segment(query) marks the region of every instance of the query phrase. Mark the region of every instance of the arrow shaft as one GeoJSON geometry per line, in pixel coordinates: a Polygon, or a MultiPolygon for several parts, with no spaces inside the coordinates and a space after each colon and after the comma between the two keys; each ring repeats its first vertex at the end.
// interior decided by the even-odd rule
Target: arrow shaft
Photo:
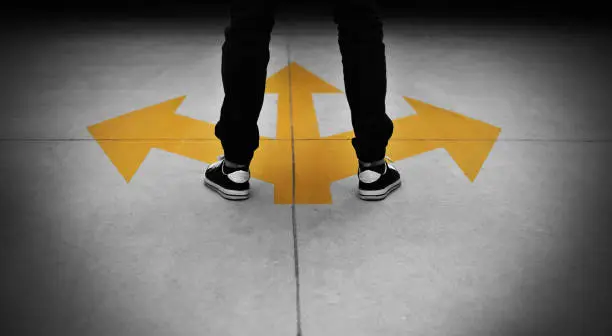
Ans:
{"type": "Polygon", "coordinates": [[[293,101],[293,109],[292,118],[294,139],[318,139],[320,136],[317,117],[313,102],[312,93],[305,92],[297,90],[294,90],[293,101]]]}
{"type": "Polygon", "coordinates": [[[171,114],[166,118],[157,120],[156,125],[152,125],[150,132],[156,134],[152,138],[152,142],[151,147],[163,150],[204,162],[210,162],[216,160],[216,156],[222,152],[222,147],[219,140],[215,137],[211,137],[214,133],[214,124],[209,123],[185,116],[175,114],[171,114]]]}
{"type": "Polygon", "coordinates": [[[289,92],[283,92],[278,94],[277,111],[277,116],[276,139],[291,139],[291,123],[290,108],[291,110],[289,92]]]}

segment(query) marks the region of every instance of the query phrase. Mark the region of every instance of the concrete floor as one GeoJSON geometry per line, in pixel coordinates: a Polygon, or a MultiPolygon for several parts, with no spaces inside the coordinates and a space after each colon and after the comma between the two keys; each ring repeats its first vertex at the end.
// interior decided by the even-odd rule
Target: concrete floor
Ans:
{"type": "MultiPolygon", "coordinates": [[[[176,114],[216,124],[223,95],[220,73],[224,21],[193,24],[176,20],[167,22],[125,21],[84,22],[48,27],[31,27],[3,33],[3,45],[11,46],[1,71],[4,106],[0,128],[3,222],[2,227],[0,295],[5,321],[0,329],[2,335],[294,335],[316,336],[339,335],[611,335],[611,269],[608,225],[612,214],[607,195],[612,186],[608,164],[612,151],[609,103],[611,42],[604,32],[527,26],[483,26],[388,22],[385,27],[388,69],[388,113],[394,120],[417,113],[403,97],[417,99],[502,129],[473,182],[442,147],[396,161],[404,185],[383,202],[365,202],[355,198],[356,175],[331,183],[331,204],[280,204],[275,196],[276,185],[252,177],[252,198],[243,202],[228,202],[200,184],[200,173],[206,162],[153,147],[128,183],[88,130],[88,126],[180,96],[186,96],[176,114]]],[[[338,90],[345,91],[334,22],[300,23],[280,18],[273,33],[268,77],[295,62],[338,90]]],[[[344,94],[314,94],[312,98],[321,137],[351,131],[350,114],[344,94]]],[[[278,95],[267,93],[259,122],[261,135],[279,143],[287,139],[277,139],[278,95]]],[[[202,148],[214,148],[216,139],[208,134],[200,141],[202,148]]],[[[395,148],[414,145],[416,140],[396,139],[395,148]]],[[[211,151],[202,156],[210,159],[218,153],[211,151]]]]}

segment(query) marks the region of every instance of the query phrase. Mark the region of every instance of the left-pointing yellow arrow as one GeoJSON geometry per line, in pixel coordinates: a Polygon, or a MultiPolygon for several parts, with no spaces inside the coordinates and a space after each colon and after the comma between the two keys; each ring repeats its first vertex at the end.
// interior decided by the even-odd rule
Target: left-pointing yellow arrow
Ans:
{"type": "Polygon", "coordinates": [[[129,182],[147,156],[151,148],[157,148],[202,161],[211,162],[222,152],[221,144],[214,136],[214,124],[175,114],[186,96],[182,96],[126,114],[86,127],[124,178],[129,182]],[[203,141],[213,139],[217,141],[203,141]]]}

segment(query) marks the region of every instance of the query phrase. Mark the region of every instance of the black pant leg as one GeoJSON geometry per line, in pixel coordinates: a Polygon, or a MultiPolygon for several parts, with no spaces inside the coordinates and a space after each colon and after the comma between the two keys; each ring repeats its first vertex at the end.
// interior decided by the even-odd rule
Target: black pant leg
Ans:
{"type": "Polygon", "coordinates": [[[352,123],[355,134],[352,143],[359,160],[367,162],[377,161],[384,158],[387,144],[393,133],[393,123],[386,113],[385,102],[387,87],[385,45],[383,41],[383,24],[378,14],[375,0],[336,0],[333,11],[334,22],[337,23],[339,48],[341,52],[346,93],[351,112],[352,123]]]}
{"type": "Polygon", "coordinates": [[[259,146],[259,131],[257,123],[263,104],[268,63],[270,58],[269,45],[274,24],[278,0],[234,0],[230,5],[230,24],[225,30],[225,39],[222,49],[222,79],[225,96],[221,107],[220,118],[215,127],[215,135],[221,141],[226,159],[234,163],[250,165],[255,151],[259,146]]]}

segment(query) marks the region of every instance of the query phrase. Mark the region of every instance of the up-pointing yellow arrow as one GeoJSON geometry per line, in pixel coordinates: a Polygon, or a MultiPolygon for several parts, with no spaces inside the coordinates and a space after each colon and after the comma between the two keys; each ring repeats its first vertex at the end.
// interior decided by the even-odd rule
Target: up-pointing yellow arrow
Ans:
{"type": "Polygon", "coordinates": [[[291,124],[293,124],[293,139],[305,139],[320,138],[317,119],[312,96],[315,93],[341,93],[343,92],[329,84],[296,63],[292,61],[289,65],[267,79],[266,84],[266,93],[278,93],[278,101],[277,138],[291,139],[291,124]],[[291,115],[292,123],[289,119],[290,115],[290,103],[293,107],[291,115]]]}
{"type": "MultiPolygon", "coordinates": [[[[357,174],[357,159],[350,141],[354,135],[353,131],[346,132],[326,137],[320,137],[312,93],[340,93],[342,92],[297,64],[292,63],[267,79],[266,93],[278,93],[277,135],[274,139],[262,136],[250,167],[252,177],[275,185],[274,200],[276,204],[332,204],[330,183],[357,174]],[[295,200],[292,200],[292,181],[291,124],[293,128],[295,163],[295,200]]],[[[222,146],[214,134],[214,124],[175,114],[184,96],[119,116],[88,127],[89,131],[128,183],[153,147],[205,162],[213,162],[222,151],[222,146]]],[[[501,129],[474,119],[412,99],[403,97],[418,114],[394,120],[394,133],[386,151],[393,159],[398,160],[439,148],[445,148],[471,181],[475,179],[499,134],[501,129]]]]}

